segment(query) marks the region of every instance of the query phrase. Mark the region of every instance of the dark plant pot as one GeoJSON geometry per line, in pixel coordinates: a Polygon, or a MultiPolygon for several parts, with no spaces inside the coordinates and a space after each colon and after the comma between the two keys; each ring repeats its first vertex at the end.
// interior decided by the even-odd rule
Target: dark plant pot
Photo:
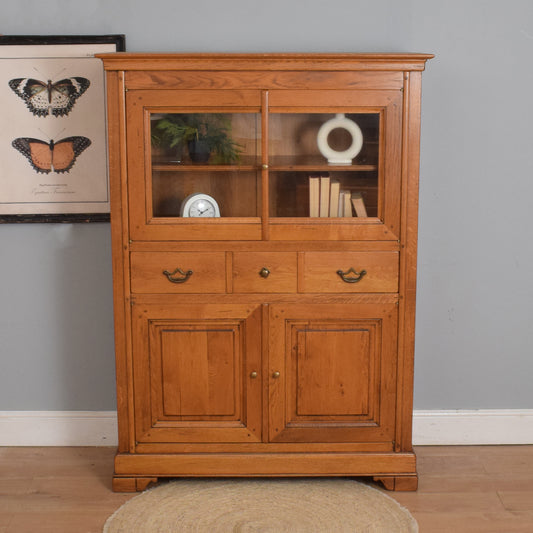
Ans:
{"type": "Polygon", "coordinates": [[[188,142],[188,149],[190,158],[192,162],[199,163],[205,163],[209,160],[211,153],[210,149],[207,142],[203,140],[193,140],[188,142]]]}

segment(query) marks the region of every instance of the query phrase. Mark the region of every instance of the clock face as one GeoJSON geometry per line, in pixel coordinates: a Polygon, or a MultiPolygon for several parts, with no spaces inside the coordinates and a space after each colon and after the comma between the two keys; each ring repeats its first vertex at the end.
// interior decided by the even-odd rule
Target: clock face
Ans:
{"type": "Polygon", "coordinates": [[[214,205],[210,202],[203,199],[199,199],[192,203],[189,209],[189,217],[215,217],[215,209],[214,205]]]}
{"type": "Polygon", "coordinates": [[[208,195],[201,193],[195,193],[188,196],[183,202],[181,208],[181,217],[220,217],[219,207],[215,199],[208,195]]]}

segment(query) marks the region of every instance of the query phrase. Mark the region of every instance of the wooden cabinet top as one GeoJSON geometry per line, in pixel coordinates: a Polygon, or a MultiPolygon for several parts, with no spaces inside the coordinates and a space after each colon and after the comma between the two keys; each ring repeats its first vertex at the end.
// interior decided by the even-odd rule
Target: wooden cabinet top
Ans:
{"type": "Polygon", "coordinates": [[[431,54],[405,53],[365,53],[361,54],[353,53],[332,54],[324,53],[317,54],[297,53],[258,53],[254,54],[198,53],[193,54],[165,53],[140,53],[118,52],[119,53],[101,54],[95,56],[103,59],[105,70],[292,70],[305,70],[336,71],[349,70],[404,71],[424,71],[425,62],[435,56],[431,54]]]}

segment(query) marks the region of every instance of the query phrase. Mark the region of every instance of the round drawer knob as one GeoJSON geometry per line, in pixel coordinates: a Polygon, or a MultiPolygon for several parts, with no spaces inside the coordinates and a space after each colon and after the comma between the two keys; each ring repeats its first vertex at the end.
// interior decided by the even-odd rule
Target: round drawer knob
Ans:
{"type": "Polygon", "coordinates": [[[268,268],[264,267],[259,271],[259,274],[261,277],[266,279],[270,275],[270,271],[268,268]]]}
{"type": "Polygon", "coordinates": [[[257,378],[258,374],[256,371],[252,371],[250,374],[250,378],[254,379],[257,378]]]}
{"type": "Polygon", "coordinates": [[[276,372],[273,372],[272,376],[274,379],[278,379],[280,376],[280,372],[278,371],[274,371],[276,372]]]}

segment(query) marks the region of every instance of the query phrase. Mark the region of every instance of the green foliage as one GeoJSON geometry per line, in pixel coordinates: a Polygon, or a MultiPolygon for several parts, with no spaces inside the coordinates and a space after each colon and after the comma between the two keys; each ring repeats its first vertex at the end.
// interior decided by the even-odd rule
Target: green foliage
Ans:
{"type": "Polygon", "coordinates": [[[228,117],[223,114],[205,114],[195,113],[193,114],[170,114],[157,121],[152,136],[152,145],[167,146],[171,148],[186,144],[191,141],[204,141],[208,146],[211,152],[215,154],[214,163],[229,163],[238,161],[244,148],[231,138],[231,123],[228,117]]]}

